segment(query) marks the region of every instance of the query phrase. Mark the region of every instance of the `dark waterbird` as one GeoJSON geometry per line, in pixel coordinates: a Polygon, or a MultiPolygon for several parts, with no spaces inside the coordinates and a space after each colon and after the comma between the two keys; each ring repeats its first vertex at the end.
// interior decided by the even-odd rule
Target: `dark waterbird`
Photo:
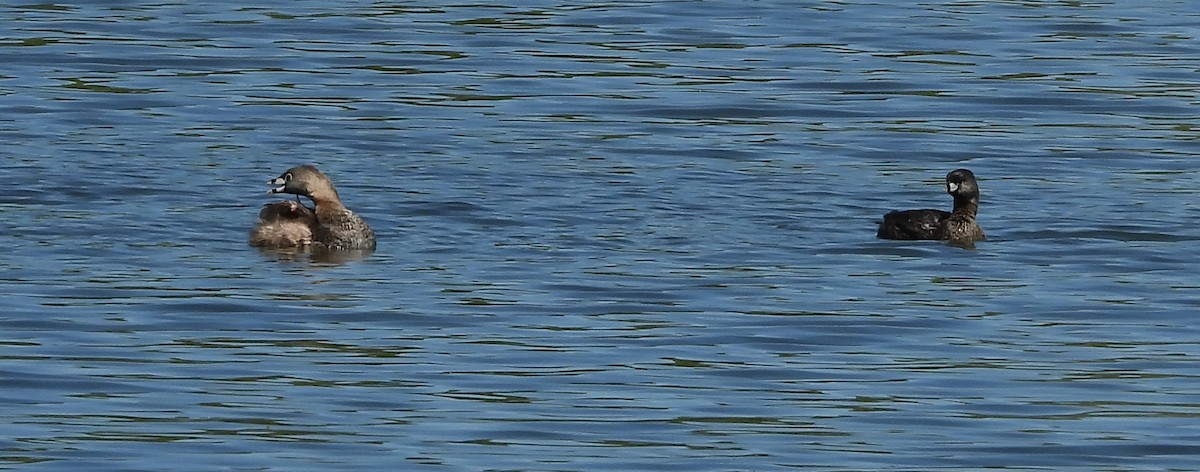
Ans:
{"type": "Polygon", "coordinates": [[[945,240],[957,245],[970,246],[975,242],[985,240],[986,236],[976,221],[980,194],[977,181],[973,173],[966,169],[957,169],[946,175],[946,190],[953,198],[953,208],[951,212],[933,209],[925,209],[894,211],[887,213],[879,224],[877,237],[883,239],[906,240],[945,240]]]}

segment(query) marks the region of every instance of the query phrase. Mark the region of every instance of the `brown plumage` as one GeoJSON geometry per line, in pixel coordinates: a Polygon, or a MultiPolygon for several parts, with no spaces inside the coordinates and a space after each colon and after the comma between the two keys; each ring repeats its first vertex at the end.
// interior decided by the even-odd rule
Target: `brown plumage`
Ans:
{"type": "Polygon", "coordinates": [[[271,188],[270,193],[285,193],[308,197],[312,200],[315,207],[316,224],[312,227],[314,245],[330,249],[374,249],[376,245],[376,237],[370,226],[361,218],[343,205],[335,188],[327,176],[311,165],[303,165],[290,169],[269,182],[277,187],[271,188]]]}
{"type": "Polygon", "coordinates": [[[264,205],[259,214],[258,220],[249,237],[249,245],[257,247],[276,248],[299,247],[307,246],[313,242],[313,229],[317,223],[316,215],[312,210],[295,201],[288,200],[264,205]]]}

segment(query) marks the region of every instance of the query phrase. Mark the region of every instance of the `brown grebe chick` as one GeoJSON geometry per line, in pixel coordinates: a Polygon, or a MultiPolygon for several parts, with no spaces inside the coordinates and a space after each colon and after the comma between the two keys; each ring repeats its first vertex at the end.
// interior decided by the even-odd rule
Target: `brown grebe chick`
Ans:
{"type": "Polygon", "coordinates": [[[286,200],[279,202],[264,205],[259,214],[257,222],[250,234],[249,241],[250,246],[269,248],[279,248],[302,247],[312,244],[313,240],[313,230],[317,223],[316,213],[296,201],[286,200]]]}

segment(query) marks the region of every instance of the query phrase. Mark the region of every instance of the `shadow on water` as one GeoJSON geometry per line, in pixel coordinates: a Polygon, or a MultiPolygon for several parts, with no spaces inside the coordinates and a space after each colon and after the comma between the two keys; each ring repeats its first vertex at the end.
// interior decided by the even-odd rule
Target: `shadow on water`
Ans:
{"type": "Polygon", "coordinates": [[[1123,228],[1095,229],[1047,230],[1010,232],[1007,238],[1014,239],[1057,240],[1103,240],[1125,242],[1177,242],[1196,241],[1196,237],[1187,236],[1151,231],[1123,228]]]}
{"type": "Polygon", "coordinates": [[[365,260],[374,253],[375,249],[363,250],[334,250],[319,248],[304,247],[302,248],[257,248],[265,259],[275,262],[306,262],[335,265],[341,265],[365,260]]]}

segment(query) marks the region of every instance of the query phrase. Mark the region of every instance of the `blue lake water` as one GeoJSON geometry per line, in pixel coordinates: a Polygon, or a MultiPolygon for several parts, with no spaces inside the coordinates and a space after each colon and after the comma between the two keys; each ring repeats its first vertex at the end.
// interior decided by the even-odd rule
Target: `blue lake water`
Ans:
{"type": "Polygon", "coordinates": [[[717,1],[489,4],[269,1],[254,6],[201,2],[99,2],[7,4],[0,11],[0,376],[0,469],[75,470],[860,470],[883,469],[1194,470],[1200,468],[1200,331],[1197,327],[1200,195],[1200,16],[1189,2],[742,2],[717,1]],[[245,242],[272,177],[303,162],[329,173],[346,203],[375,227],[380,248],[368,257],[342,260],[252,249],[245,242]],[[892,208],[949,208],[942,177],[959,166],[974,170],[983,192],[979,221],[991,239],[968,251],[934,242],[877,241],[874,222],[892,208]]]}

